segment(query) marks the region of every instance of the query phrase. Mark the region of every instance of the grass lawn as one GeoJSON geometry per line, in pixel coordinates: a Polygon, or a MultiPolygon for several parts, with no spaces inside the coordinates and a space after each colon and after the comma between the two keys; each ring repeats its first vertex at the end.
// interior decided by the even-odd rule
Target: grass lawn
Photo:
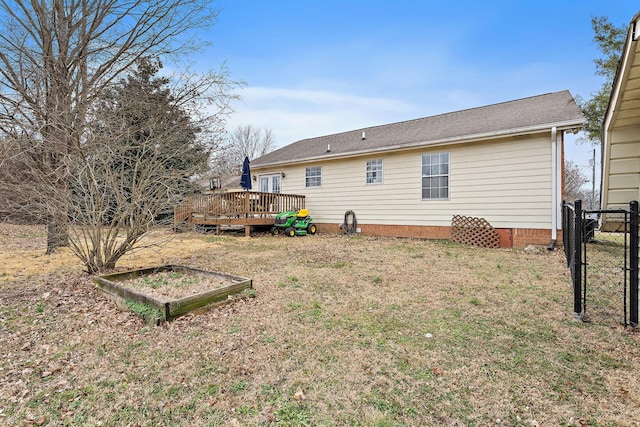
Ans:
{"type": "Polygon", "coordinates": [[[150,326],[132,313],[120,311],[97,293],[79,264],[65,252],[45,257],[45,228],[0,225],[0,425],[273,426],[426,426],[431,425],[494,426],[637,426],[640,419],[640,335],[611,322],[585,324],[573,320],[570,276],[561,250],[531,254],[513,250],[492,250],[424,240],[325,235],[290,238],[265,235],[250,238],[189,233],[158,233],[152,238],[173,237],[164,249],[152,247],[121,260],[124,267],[145,267],[161,263],[174,263],[252,278],[255,292],[204,313],[181,317],[161,327],[150,326]]]}

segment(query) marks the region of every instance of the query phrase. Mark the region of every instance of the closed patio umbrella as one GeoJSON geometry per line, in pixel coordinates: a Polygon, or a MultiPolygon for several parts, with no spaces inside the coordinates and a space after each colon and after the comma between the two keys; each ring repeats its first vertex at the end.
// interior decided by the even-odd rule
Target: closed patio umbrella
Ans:
{"type": "Polygon", "coordinates": [[[245,157],[243,165],[241,178],[240,183],[241,186],[246,190],[251,190],[252,188],[251,177],[250,166],[250,162],[248,157],[245,157]]]}

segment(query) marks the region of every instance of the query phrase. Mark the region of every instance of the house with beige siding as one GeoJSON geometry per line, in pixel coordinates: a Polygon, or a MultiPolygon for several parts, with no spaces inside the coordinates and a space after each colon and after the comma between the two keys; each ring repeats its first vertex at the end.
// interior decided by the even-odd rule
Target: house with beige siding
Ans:
{"type": "MultiPolygon", "coordinates": [[[[627,209],[631,200],[640,200],[640,45],[637,41],[640,37],[640,12],[631,20],[620,60],[603,126],[602,145],[601,207],[608,210],[627,209]]],[[[619,216],[603,214],[601,227],[602,231],[613,231],[619,229],[623,222],[619,216]]]]}
{"type": "Polygon", "coordinates": [[[564,133],[581,127],[584,117],[568,90],[429,117],[365,128],[298,141],[253,160],[251,164],[255,190],[305,195],[307,208],[321,232],[339,232],[347,211],[355,212],[359,232],[369,235],[446,239],[450,236],[452,217],[458,215],[485,219],[499,232],[501,247],[523,247],[529,244],[548,244],[560,238],[564,133]]]}

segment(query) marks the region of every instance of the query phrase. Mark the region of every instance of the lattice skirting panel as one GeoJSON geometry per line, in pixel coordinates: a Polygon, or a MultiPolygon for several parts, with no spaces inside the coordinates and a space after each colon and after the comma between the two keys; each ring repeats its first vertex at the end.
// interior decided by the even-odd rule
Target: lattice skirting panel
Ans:
{"type": "Polygon", "coordinates": [[[454,242],[483,247],[492,248],[498,248],[500,239],[497,231],[484,218],[469,217],[458,215],[453,215],[450,240],[454,242]]]}

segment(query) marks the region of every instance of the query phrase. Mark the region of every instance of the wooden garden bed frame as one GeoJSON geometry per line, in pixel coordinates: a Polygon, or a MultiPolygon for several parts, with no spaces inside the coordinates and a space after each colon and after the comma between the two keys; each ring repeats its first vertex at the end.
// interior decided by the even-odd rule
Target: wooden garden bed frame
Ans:
{"type": "Polygon", "coordinates": [[[191,311],[226,301],[229,296],[237,294],[252,287],[251,279],[226,274],[214,271],[203,270],[179,265],[164,265],[160,266],[133,270],[107,275],[94,277],[94,283],[99,292],[122,308],[126,308],[127,300],[138,302],[159,310],[161,316],[157,323],[175,318],[191,311]],[[180,272],[187,275],[202,276],[213,276],[229,284],[196,294],[173,300],[163,300],[143,293],[126,286],[126,281],[165,271],[180,272]]]}

